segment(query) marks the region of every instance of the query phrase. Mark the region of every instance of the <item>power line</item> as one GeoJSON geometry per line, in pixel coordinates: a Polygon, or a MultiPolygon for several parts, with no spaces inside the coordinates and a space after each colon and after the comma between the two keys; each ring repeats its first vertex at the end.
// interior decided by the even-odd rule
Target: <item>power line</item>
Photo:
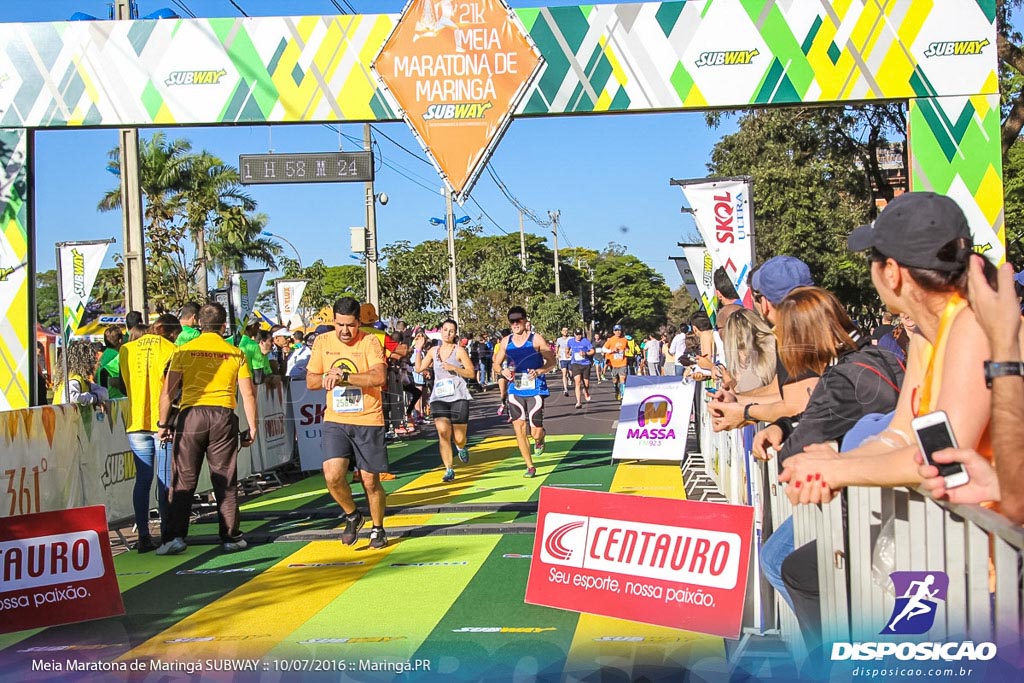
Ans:
{"type": "Polygon", "coordinates": [[[501,232],[505,235],[509,235],[509,233],[500,226],[487,212],[482,206],[474,197],[470,196],[470,200],[477,206],[485,217],[501,232]]]}
{"type": "Polygon", "coordinates": [[[370,126],[373,128],[374,132],[388,140],[412,157],[430,166],[433,166],[430,161],[420,155],[413,152],[399,143],[395,140],[377,128],[370,126]]]}
{"type": "Polygon", "coordinates": [[[331,0],[332,5],[342,14],[346,14],[347,13],[345,9],[340,6],[337,1],[338,0],[331,0]]]}
{"type": "Polygon", "coordinates": [[[510,203],[532,221],[540,227],[548,227],[552,225],[551,219],[544,221],[531,209],[523,204],[519,199],[514,196],[497,174],[489,162],[486,169],[498,188],[510,203]]]}
{"type": "Polygon", "coordinates": [[[342,0],[342,1],[345,5],[345,6],[349,8],[351,14],[358,14],[358,12],[351,4],[348,0],[342,0]]]}
{"type": "Polygon", "coordinates": [[[182,0],[172,0],[185,14],[192,18],[197,18],[197,15],[190,10],[184,3],[182,0]]]}
{"type": "Polygon", "coordinates": [[[239,6],[235,0],[229,0],[230,4],[238,10],[243,16],[248,17],[250,16],[239,6]]]}

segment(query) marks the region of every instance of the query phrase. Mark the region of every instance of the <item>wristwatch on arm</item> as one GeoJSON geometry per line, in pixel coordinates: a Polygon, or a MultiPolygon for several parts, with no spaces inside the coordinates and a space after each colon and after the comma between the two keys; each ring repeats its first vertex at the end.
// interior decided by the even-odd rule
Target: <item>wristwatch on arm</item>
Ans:
{"type": "Polygon", "coordinates": [[[992,385],[992,380],[999,377],[1016,376],[1024,376],[1024,362],[1014,361],[999,362],[991,361],[984,361],[984,368],[986,384],[987,388],[991,389],[992,385]]]}
{"type": "Polygon", "coordinates": [[[759,403],[749,403],[744,406],[743,413],[743,418],[745,422],[757,422],[758,420],[752,417],[750,413],[750,409],[754,406],[759,405],[759,403]]]}

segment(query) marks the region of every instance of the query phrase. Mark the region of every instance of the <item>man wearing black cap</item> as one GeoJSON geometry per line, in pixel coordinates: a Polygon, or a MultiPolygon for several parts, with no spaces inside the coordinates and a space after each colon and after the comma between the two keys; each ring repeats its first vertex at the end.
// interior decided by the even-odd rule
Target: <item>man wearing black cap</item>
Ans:
{"type": "Polygon", "coordinates": [[[590,386],[590,370],[595,350],[590,340],[584,336],[584,331],[580,328],[576,328],[572,337],[567,344],[570,361],[569,371],[574,381],[574,388],[576,401],[575,408],[579,410],[582,406],[581,397],[581,391],[585,400],[589,403],[591,399],[589,390],[590,386]]]}

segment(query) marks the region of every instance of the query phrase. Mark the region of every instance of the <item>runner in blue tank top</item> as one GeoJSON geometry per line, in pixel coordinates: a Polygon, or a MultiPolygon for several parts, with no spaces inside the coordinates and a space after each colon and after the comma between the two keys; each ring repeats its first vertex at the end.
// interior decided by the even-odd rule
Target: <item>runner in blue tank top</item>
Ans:
{"type": "Polygon", "coordinates": [[[535,477],[536,471],[530,452],[527,430],[528,425],[535,442],[535,457],[543,454],[545,432],[543,426],[543,413],[544,399],[548,394],[545,373],[555,366],[556,361],[548,343],[541,335],[527,330],[527,317],[525,309],[515,305],[507,312],[512,334],[502,339],[494,353],[493,370],[508,381],[508,405],[520,452],[527,466],[525,477],[535,477]]]}

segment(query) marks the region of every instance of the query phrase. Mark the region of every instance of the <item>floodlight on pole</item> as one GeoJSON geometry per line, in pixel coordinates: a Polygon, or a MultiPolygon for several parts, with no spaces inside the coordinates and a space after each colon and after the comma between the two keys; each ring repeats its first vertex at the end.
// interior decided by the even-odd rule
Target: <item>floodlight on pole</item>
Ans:
{"type": "Polygon", "coordinates": [[[273,233],[269,231],[261,231],[261,235],[278,239],[279,240],[290,246],[295,253],[299,269],[303,271],[303,268],[300,254],[295,245],[281,235],[273,233]]]}

